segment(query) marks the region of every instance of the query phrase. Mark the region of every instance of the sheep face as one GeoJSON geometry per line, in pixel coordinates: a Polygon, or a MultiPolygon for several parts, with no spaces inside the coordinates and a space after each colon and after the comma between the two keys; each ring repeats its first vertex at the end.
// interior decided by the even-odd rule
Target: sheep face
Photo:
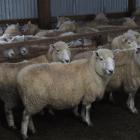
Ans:
{"type": "Polygon", "coordinates": [[[112,51],[107,49],[101,49],[97,50],[95,54],[96,54],[96,65],[95,63],[96,71],[97,73],[102,76],[107,75],[111,76],[114,72],[115,68],[114,56],[112,51]]]}
{"type": "Polygon", "coordinates": [[[30,21],[21,28],[23,29],[21,29],[23,34],[27,35],[30,34],[28,35],[33,35],[37,33],[39,30],[38,26],[34,24],[30,23],[32,22],[30,21]]]}
{"type": "Polygon", "coordinates": [[[121,43],[122,41],[123,47],[124,48],[138,48],[138,45],[136,41],[135,42],[135,37],[131,35],[132,36],[128,36],[124,35],[122,38],[121,43]]]}
{"type": "Polygon", "coordinates": [[[70,21],[70,19],[66,17],[57,17],[57,23],[56,28],[59,29],[59,28],[64,22],[69,21],[70,21]]]}
{"type": "Polygon", "coordinates": [[[4,34],[16,35],[20,35],[21,33],[19,28],[20,28],[19,24],[17,23],[18,24],[13,24],[8,26],[5,31],[4,34]]]}
{"type": "Polygon", "coordinates": [[[52,52],[52,56],[54,61],[56,62],[69,63],[70,63],[71,53],[68,45],[64,42],[59,41],[59,42],[56,43],[52,45],[50,45],[50,50],[48,51],[52,52]]]}
{"type": "Polygon", "coordinates": [[[140,33],[136,31],[132,30],[128,30],[127,34],[130,34],[135,37],[137,43],[140,44],[140,33]]]}

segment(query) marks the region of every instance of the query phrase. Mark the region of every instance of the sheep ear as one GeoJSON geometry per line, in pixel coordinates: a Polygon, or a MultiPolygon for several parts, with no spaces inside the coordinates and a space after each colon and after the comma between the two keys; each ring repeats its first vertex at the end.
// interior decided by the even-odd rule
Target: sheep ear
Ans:
{"type": "Polygon", "coordinates": [[[70,47],[74,45],[72,44],[74,43],[71,42],[67,43],[67,44],[69,48],[70,48],[70,47]]]}
{"type": "Polygon", "coordinates": [[[53,54],[52,53],[54,49],[55,48],[53,44],[50,44],[49,47],[49,51],[48,49],[49,54],[53,54]]]}

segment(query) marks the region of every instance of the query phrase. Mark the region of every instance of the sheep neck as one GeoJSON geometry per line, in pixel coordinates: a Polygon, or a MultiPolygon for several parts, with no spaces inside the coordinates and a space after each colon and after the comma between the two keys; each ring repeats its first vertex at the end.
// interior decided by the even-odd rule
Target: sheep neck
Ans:
{"type": "Polygon", "coordinates": [[[106,83],[108,81],[109,77],[101,74],[97,71],[96,66],[97,65],[95,59],[95,54],[93,54],[91,58],[90,58],[88,62],[89,64],[89,70],[90,70],[92,75],[93,75],[97,74],[98,78],[102,81],[104,82],[102,83],[106,83]],[[95,72],[93,72],[94,69],[95,72]]]}

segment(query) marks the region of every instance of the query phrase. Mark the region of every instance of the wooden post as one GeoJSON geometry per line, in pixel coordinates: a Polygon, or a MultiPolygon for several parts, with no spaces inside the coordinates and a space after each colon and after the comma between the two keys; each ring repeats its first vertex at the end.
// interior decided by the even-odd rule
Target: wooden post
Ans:
{"type": "Polygon", "coordinates": [[[47,29],[51,27],[51,1],[49,0],[38,0],[38,10],[39,22],[39,26],[42,28],[46,28],[47,29]]]}
{"type": "Polygon", "coordinates": [[[136,10],[136,0],[128,0],[128,10],[130,11],[128,11],[131,16],[132,13],[133,12],[136,10]]]}

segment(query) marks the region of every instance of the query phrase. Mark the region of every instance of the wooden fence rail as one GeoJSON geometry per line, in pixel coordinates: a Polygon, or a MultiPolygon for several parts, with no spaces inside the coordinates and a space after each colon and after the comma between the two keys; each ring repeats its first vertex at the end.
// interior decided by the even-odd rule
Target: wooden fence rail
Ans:
{"type": "MultiPolygon", "coordinates": [[[[95,33],[88,33],[78,34],[67,36],[61,36],[46,38],[34,40],[31,40],[23,42],[13,43],[0,45],[0,62],[6,62],[20,61],[24,59],[29,59],[40,55],[46,53],[49,47],[49,44],[52,44],[60,40],[63,41],[69,42],[70,41],[76,40],[80,38],[89,38],[96,41],[97,43],[97,45],[101,45],[105,43],[104,38],[108,37],[106,36],[108,35],[117,34],[117,35],[122,33],[128,30],[130,28],[126,28],[122,27],[122,28],[110,30],[106,30],[95,33]],[[12,55],[10,58],[8,53],[12,50],[15,52],[9,55],[12,55]],[[24,53],[21,53],[22,52],[24,53]]],[[[88,48],[92,48],[92,46],[76,46],[76,48],[88,50],[88,48]]],[[[137,30],[140,31],[140,28],[133,28],[133,30],[137,30]]],[[[72,47],[71,47],[72,49],[74,48],[72,47]]],[[[93,47],[95,47],[94,45],[93,47]]]]}

